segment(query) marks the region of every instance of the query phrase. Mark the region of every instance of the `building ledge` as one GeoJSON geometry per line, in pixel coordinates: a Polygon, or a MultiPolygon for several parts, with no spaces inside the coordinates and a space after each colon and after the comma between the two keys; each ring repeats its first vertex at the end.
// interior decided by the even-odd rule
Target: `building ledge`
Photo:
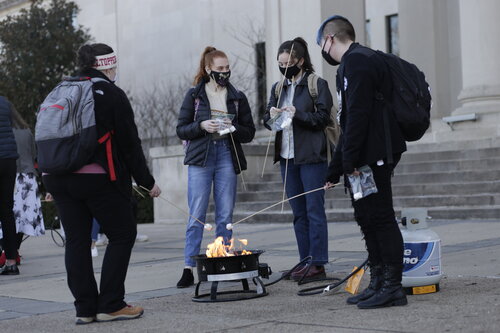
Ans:
{"type": "Polygon", "coordinates": [[[29,2],[29,0],[0,0],[0,11],[2,11],[18,5],[29,2]]]}

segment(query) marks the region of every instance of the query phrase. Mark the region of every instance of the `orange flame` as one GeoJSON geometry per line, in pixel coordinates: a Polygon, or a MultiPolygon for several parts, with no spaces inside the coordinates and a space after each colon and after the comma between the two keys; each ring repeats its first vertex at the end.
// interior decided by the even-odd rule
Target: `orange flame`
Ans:
{"type": "MultiPolygon", "coordinates": [[[[206,255],[208,258],[219,257],[225,257],[239,255],[247,255],[252,253],[251,251],[243,250],[239,253],[235,253],[233,245],[234,241],[233,239],[230,240],[229,245],[225,245],[222,236],[216,238],[214,242],[207,245],[206,255]]],[[[238,241],[244,245],[248,245],[248,241],[245,239],[238,239],[238,241]]]]}

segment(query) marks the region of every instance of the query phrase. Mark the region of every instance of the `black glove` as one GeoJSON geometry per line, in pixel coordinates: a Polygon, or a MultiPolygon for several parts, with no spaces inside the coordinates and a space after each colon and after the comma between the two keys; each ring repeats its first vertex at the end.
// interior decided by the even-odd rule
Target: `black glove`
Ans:
{"type": "Polygon", "coordinates": [[[340,180],[340,178],[342,175],[342,171],[332,165],[328,168],[328,169],[326,177],[326,182],[329,182],[333,184],[337,184],[340,180]]]}

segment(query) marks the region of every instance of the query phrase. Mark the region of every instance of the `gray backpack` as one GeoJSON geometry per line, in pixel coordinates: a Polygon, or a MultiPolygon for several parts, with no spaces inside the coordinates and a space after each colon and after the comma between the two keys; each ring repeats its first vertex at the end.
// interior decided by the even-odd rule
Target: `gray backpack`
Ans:
{"type": "MultiPolygon", "coordinates": [[[[97,135],[94,106],[93,83],[102,81],[107,83],[106,79],[83,77],[81,78],[68,78],[57,85],[45,99],[38,110],[35,131],[35,140],[38,152],[38,164],[40,171],[52,174],[65,174],[73,172],[88,164],[94,155],[98,145],[105,142],[110,142],[106,145],[111,149],[111,132],[99,139],[97,135]]],[[[112,156],[108,153],[108,157],[112,156]]]]}

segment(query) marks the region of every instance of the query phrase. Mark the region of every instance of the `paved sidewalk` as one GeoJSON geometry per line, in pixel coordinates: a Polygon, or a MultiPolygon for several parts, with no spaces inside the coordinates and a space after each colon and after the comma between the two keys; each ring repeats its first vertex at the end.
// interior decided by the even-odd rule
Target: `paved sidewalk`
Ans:
{"type": "MultiPolygon", "coordinates": [[[[500,268],[498,257],[500,250],[500,221],[431,221],[430,226],[442,239],[443,269],[446,275],[441,284],[441,291],[435,294],[408,296],[409,306],[372,310],[360,310],[344,302],[348,295],[344,290],[333,295],[298,296],[296,292],[305,287],[289,281],[283,281],[268,288],[269,296],[246,301],[202,304],[191,302],[195,288],[180,289],[174,288],[183,268],[183,245],[184,225],[139,225],[139,232],[149,236],[149,242],[135,244],[126,284],[128,302],[145,306],[146,312],[142,319],[111,323],[97,323],[79,327],[74,325],[74,313],[71,296],[67,287],[62,248],[57,247],[49,236],[30,238],[22,245],[23,262],[20,267],[21,275],[16,277],[0,276],[0,332],[173,332],[257,332],[444,332],[500,332],[500,268]]],[[[234,237],[248,239],[250,248],[265,249],[259,260],[269,264],[274,272],[291,268],[297,261],[296,245],[291,224],[243,224],[235,226],[234,237]]],[[[342,277],[364,260],[366,255],[358,228],[354,223],[329,223],[330,247],[330,263],[327,268],[329,277],[342,277]]],[[[98,278],[104,249],[100,246],[100,255],[93,260],[98,278]]],[[[213,232],[205,235],[204,245],[213,239],[213,232]]],[[[231,288],[233,285],[223,284],[221,288],[231,288]]]]}

